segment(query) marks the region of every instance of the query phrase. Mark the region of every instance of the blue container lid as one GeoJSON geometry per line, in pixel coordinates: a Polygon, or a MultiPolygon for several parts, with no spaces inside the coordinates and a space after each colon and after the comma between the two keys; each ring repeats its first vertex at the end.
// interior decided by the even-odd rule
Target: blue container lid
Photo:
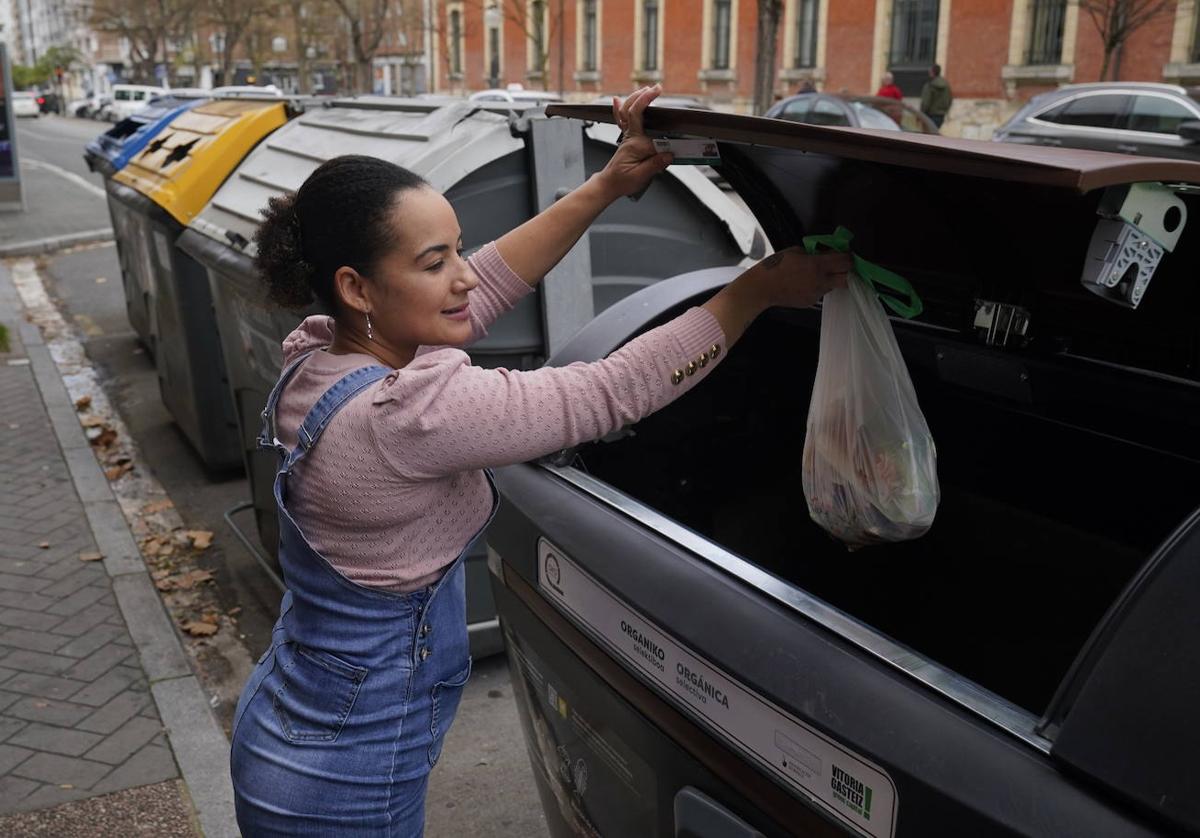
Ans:
{"type": "Polygon", "coordinates": [[[181,113],[208,100],[207,98],[184,98],[169,95],[153,99],[141,110],[120,122],[87,144],[85,154],[91,169],[95,171],[94,160],[101,159],[106,161],[113,172],[120,170],[158,134],[161,130],[181,113]]]}

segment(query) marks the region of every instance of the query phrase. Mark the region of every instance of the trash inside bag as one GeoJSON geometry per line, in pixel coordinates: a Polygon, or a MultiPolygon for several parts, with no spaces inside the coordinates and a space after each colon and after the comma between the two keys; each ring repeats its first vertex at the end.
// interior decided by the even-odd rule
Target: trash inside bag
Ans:
{"type": "MultiPolygon", "coordinates": [[[[907,306],[890,296],[883,297],[894,310],[911,317],[920,310],[919,299],[902,278],[855,256],[855,267],[845,287],[826,294],[823,301],[819,359],[809,411],[802,469],[803,488],[812,520],[852,549],[866,545],[915,539],[925,533],[933,523],[940,497],[936,468],[936,450],[895,336],[872,282],[909,294],[914,302],[907,306]]],[[[844,251],[851,235],[841,228],[832,236],[817,236],[804,239],[811,252],[821,243],[844,251]]]]}

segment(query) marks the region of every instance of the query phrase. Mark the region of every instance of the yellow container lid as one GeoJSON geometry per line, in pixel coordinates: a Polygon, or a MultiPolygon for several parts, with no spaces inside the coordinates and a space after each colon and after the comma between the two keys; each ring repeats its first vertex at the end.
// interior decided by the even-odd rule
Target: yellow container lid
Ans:
{"type": "Polygon", "coordinates": [[[248,100],[214,100],[183,112],[160,131],[156,137],[121,170],[112,178],[147,196],[185,226],[200,212],[228,176],[259,141],[285,123],[288,118],[285,103],[248,100]]]}

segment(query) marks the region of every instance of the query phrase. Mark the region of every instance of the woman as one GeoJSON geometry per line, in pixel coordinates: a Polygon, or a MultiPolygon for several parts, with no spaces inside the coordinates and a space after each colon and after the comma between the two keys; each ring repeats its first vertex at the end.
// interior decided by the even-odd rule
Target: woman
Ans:
{"type": "Polygon", "coordinates": [[[333,317],[309,317],[284,343],[285,369],[266,406],[262,441],[282,456],[275,491],[280,520],[279,558],[288,586],[270,645],[246,685],[235,715],[231,762],[239,824],[246,835],[422,835],[426,784],[470,671],[465,614],[463,556],[491,519],[497,499],[488,467],[521,462],[607,434],[666,405],[702,380],[755,317],[768,306],[809,306],[844,279],[849,260],[838,253],[810,258],[794,248],[778,253],[745,272],[706,303],[632,341],[600,362],[522,372],[476,368],[459,348],[479,338],[556,264],[603,209],[621,196],[635,194],[670,163],[642,132],[642,114],[661,89],[642,88],[613,109],[625,137],[606,168],[544,212],[463,260],[457,216],[447,201],[410,171],[370,157],[336,157],[315,170],[293,197],[272,199],[257,235],[259,271],[276,303],[296,308],[320,299],[333,317]]]}

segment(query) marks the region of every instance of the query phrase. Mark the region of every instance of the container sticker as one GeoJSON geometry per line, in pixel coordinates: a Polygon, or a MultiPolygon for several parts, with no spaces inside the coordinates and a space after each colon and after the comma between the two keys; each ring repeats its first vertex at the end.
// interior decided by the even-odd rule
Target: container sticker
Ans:
{"type": "Polygon", "coordinates": [[[539,588],[611,651],[690,712],[725,741],[755,760],[763,769],[854,830],[874,838],[889,838],[894,835],[899,796],[889,776],[876,766],[797,719],[763,697],[740,684],[721,669],[683,646],[657,625],[626,606],[544,538],[539,540],[539,588]]]}
{"type": "Polygon", "coordinates": [[[721,161],[717,141],[709,139],[677,138],[670,137],[652,139],[657,153],[671,152],[674,156],[673,165],[719,165],[721,161]]]}

